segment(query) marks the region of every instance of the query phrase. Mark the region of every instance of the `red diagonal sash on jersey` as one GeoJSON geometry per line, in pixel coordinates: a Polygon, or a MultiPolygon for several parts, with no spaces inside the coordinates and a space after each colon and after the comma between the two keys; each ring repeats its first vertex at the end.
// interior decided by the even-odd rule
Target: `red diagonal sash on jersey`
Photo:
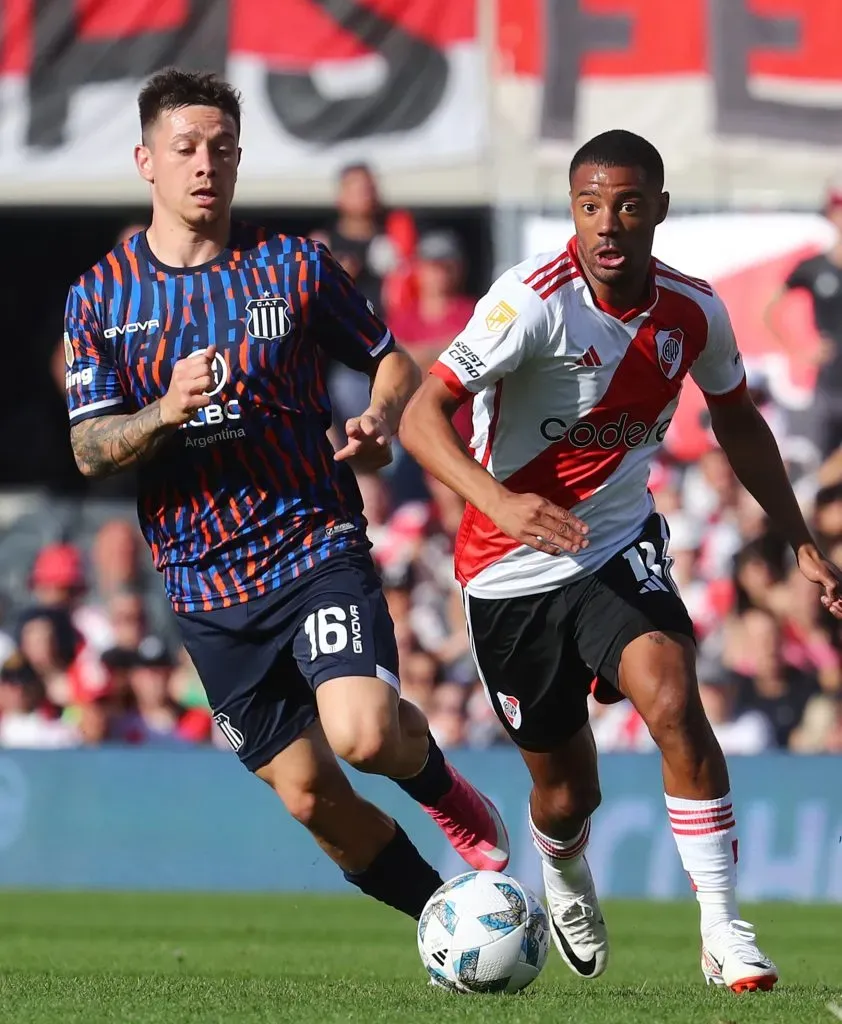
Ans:
{"type": "MultiPolygon", "coordinates": [[[[657,307],[635,335],[598,404],[580,421],[592,425],[597,432],[627,414],[627,423],[640,422],[652,427],[678,394],[684,377],[706,343],[708,326],[705,314],[696,303],[681,294],[663,289],[660,293],[657,307]],[[679,371],[669,381],[660,366],[655,338],[656,331],[680,327],[684,335],[683,354],[679,371]]],[[[605,483],[618,468],[629,450],[624,446],[606,449],[594,444],[586,448],[576,448],[566,434],[505,480],[505,487],[516,493],[538,493],[564,508],[569,508],[586,499],[605,483]]],[[[522,544],[500,531],[486,515],[468,505],[456,542],[456,577],[464,584],[484,569],[522,544]]],[[[526,409],[520,414],[529,416],[532,410],[526,409]]]]}

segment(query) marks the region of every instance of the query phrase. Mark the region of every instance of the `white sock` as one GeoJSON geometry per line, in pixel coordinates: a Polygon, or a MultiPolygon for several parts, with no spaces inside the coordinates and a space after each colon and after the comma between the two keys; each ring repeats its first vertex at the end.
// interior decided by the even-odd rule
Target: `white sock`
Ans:
{"type": "Polygon", "coordinates": [[[700,907],[702,936],[706,935],[718,925],[739,918],[736,896],[737,833],[730,793],[723,797],[713,800],[688,800],[664,794],[670,822],[683,867],[689,876],[700,907]]]}
{"type": "Polygon", "coordinates": [[[539,830],[533,822],[530,808],[529,820],[530,828],[534,844],[544,862],[552,868],[559,887],[572,892],[580,890],[589,882],[590,874],[584,856],[590,838],[590,817],[586,820],[579,833],[570,839],[560,840],[548,836],[539,830]]]}

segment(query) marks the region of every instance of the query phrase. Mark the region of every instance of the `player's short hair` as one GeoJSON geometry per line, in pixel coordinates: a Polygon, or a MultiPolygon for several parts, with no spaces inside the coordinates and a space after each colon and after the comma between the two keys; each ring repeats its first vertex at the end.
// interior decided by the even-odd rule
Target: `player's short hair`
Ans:
{"type": "Polygon", "coordinates": [[[635,167],[643,170],[648,181],[660,190],[663,189],[665,175],[663,159],[657,149],[645,138],[626,130],[614,129],[597,135],[580,147],[571,160],[569,175],[570,181],[579,166],[591,164],[604,167],[635,167]]]}
{"type": "Polygon", "coordinates": [[[212,73],[187,72],[174,68],[165,68],[151,77],[137,96],[142,135],[145,139],[149,129],[155,122],[161,113],[195,105],[216,107],[233,118],[239,136],[241,124],[241,95],[235,88],[212,73]]]}

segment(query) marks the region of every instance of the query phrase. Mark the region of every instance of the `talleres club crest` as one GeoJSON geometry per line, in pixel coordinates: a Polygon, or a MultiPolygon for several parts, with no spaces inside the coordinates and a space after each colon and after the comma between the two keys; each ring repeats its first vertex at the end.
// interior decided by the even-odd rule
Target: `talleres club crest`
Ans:
{"type": "Polygon", "coordinates": [[[285,299],[278,297],[273,297],[267,292],[261,298],[249,300],[246,304],[246,309],[248,313],[247,330],[249,335],[257,340],[266,341],[278,340],[288,334],[291,329],[290,321],[288,316],[289,304],[285,299]]]}

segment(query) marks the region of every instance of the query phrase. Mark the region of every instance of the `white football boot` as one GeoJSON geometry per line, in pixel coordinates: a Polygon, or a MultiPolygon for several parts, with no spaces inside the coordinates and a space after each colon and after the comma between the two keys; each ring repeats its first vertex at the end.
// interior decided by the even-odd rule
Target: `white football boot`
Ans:
{"type": "Polygon", "coordinates": [[[759,950],[755,940],[755,932],[752,925],[742,920],[733,920],[714,929],[703,939],[701,966],[708,985],[728,986],[735,993],[761,990],[770,991],[778,980],[778,972],[774,963],[759,950]]]}
{"type": "Polygon", "coordinates": [[[562,958],[574,973],[583,978],[590,979],[598,977],[605,971],[608,960],[608,937],[607,930],[597,897],[589,866],[584,856],[582,859],[586,875],[585,882],[573,890],[565,881],[562,875],[544,860],[542,863],[548,914],[552,938],[562,958]]]}

